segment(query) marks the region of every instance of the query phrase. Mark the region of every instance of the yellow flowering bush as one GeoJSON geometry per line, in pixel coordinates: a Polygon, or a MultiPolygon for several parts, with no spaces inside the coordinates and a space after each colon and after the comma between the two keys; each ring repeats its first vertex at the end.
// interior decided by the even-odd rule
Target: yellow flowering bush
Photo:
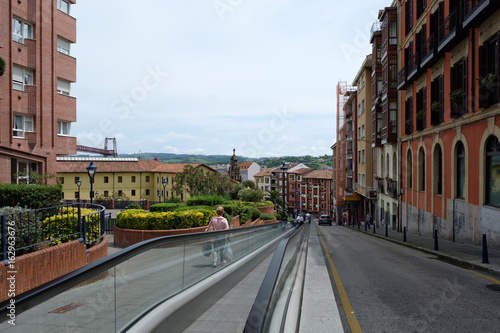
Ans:
{"type": "MultiPolygon", "coordinates": [[[[74,207],[71,207],[66,210],[65,208],[62,214],[57,214],[47,218],[43,222],[44,235],[46,240],[54,240],[49,244],[56,245],[71,241],[79,238],[78,208],[74,207]],[[74,234],[76,235],[67,236],[67,235],[74,234]]],[[[83,231],[83,221],[85,217],[86,231],[86,240],[88,244],[100,237],[100,222],[99,215],[95,210],[82,208],[81,210],[82,222],[82,233],[83,231]]]]}
{"type": "Polygon", "coordinates": [[[207,209],[172,212],[151,212],[147,213],[143,210],[137,210],[128,210],[121,212],[117,215],[117,221],[116,225],[121,228],[140,230],[165,230],[191,228],[203,226],[207,225],[211,217],[217,215],[214,210],[207,209]]]}

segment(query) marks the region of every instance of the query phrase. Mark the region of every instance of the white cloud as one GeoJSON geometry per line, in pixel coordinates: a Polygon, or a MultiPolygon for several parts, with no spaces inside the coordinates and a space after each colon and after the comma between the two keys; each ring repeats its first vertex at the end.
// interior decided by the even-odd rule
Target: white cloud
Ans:
{"type": "Polygon", "coordinates": [[[330,147],[335,139],[335,86],[339,78],[351,82],[371,47],[366,36],[379,8],[390,5],[385,1],[352,4],[339,1],[318,0],[313,3],[296,0],[219,0],[231,6],[231,10],[226,11],[222,21],[213,6],[216,1],[174,0],[121,1],[118,7],[115,2],[85,0],[73,5],[72,13],[77,19],[78,43],[71,49],[78,60],[77,82],[73,89],[78,105],[78,120],[72,129],[80,144],[95,146],[102,145],[105,137],[117,137],[120,154],[140,151],[213,154],[232,154],[232,148],[237,147],[237,154],[246,156],[313,155],[330,154],[330,147]],[[288,118],[279,119],[275,110],[286,110],[288,118]]]}

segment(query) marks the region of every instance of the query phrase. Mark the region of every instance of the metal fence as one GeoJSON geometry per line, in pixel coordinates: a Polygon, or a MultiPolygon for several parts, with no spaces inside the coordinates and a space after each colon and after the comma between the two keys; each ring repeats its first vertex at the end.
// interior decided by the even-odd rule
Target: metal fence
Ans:
{"type": "Polygon", "coordinates": [[[26,211],[6,214],[0,216],[1,221],[0,228],[0,256],[1,260],[8,260],[9,258],[35,251],[46,246],[55,245],[76,239],[80,239],[88,246],[98,242],[103,236],[105,229],[104,223],[105,221],[104,207],[100,205],[80,204],[66,204],[60,206],[26,211]]]}

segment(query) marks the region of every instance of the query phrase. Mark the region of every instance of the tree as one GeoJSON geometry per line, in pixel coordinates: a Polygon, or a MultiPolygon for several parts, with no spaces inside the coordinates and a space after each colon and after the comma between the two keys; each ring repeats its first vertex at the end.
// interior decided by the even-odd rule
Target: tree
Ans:
{"type": "Polygon", "coordinates": [[[282,197],[278,191],[274,190],[272,190],[271,192],[270,190],[270,195],[269,199],[272,203],[273,202],[275,209],[278,209],[282,207],[283,200],[282,197]]]}
{"type": "Polygon", "coordinates": [[[175,176],[173,184],[173,191],[180,196],[185,189],[191,196],[196,196],[208,194],[212,194],[223,195],[231,191],[233,184],[231,180],[227,177],[222,176],[220,173],[207,171],[206,173],[200,168],[195,168],[190,165],[186,165],[183,171],[175,176]]]}
{"type": "Polygon", "coordinates": [[[242,187],[245,188],[255,189],[256,187],[255,182],[254,182],[250,180],[246,180],[242,182],[242,187]]]}
{"type": "Polygon", "coordinates": [[[259,189],[244,188],[238,192],[238,196],[241,201],[248,202],[255,202],[255,203],[259,202],[263,200],[264,195],[263,191],[259,189]]]}

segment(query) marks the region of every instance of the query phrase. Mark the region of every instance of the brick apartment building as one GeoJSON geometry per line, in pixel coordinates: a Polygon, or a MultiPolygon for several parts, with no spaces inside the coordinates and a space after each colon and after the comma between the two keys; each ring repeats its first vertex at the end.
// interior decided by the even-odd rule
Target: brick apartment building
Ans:
{"type": "Polygon", "coordinates": [[[422,1],[408,0],[398,2],[398,13],[401,33],[399,60],[400,66],[398,87],[401,95],[401,143],[402,165],[402,219],[412,232],[430,236],[436,228],[442,237],[463,242],[480,243],[482,234],[487,234],[490,243],[500,245],[500,29],[500,1],[467,1],[434,0],[422,1]]]}
{"type": "MultiPolygon", "coordinates": [[[[56,155],[76,154],[76,138],[71,136],[71,124],[76,121],[76,99],[71,96],[71,84],[76,82],[76,60],[71,54],[71,44],[76,43],[76,19],[71,16],[71,7],[77,2],[73,0],[30,0],[16,1],[0,0],[0,57],[6,61],[5,73],[0,78],[0,183],[26,182],[30,172],[56,174],[56,155]]],[[[55,184],[55,178],[49,182],[55,184]]]]}

